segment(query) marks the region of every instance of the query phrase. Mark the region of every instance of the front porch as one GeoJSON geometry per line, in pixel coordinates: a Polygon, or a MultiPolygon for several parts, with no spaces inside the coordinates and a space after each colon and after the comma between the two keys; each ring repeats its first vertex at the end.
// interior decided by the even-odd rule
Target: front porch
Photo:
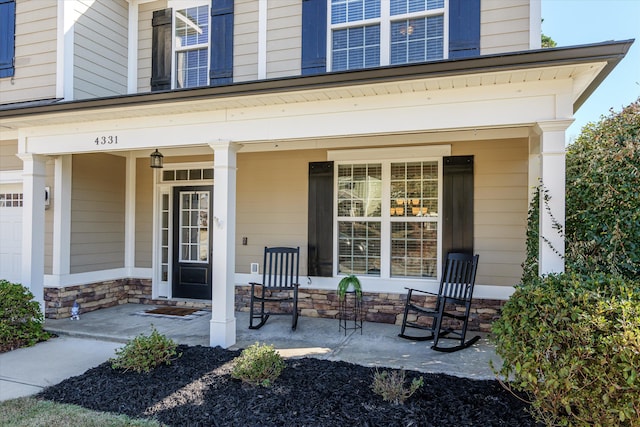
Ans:
{"type": "MultiPolygon", "coordinates": [[[[289,317],[274,317],[260,330],[248,330],[248,312],[236,312],[236,343],[231,349],[245,348],[257,342],[272,345],[285,357],[312,357],[335,361],[341,361],[374,367],[385,367],[433,373],[443,373],[475,379],[491,379],[496,378],[489,366],[490,359],[497,366],[501,365],[492,345],[485,334],[478,343],[467,349],[453,353],[443,353],[430,350],[431,343],[410,341],[397,337],[400,326],[366,321],[361,332],[339,330],[338,319],[301,317],[296,332],[291,331],[289,317]]],[[[144,312],[155,307],[144,304],[123,304],[117,306],[80,315],[80,320],[60,319],[45,319],[45,329],[56,334],[110,341],[125,342],[140,334],[149,335],[152,325],[161,333],[181,344],[209,346],[209,323],[211,319],[211,310],[204,309],[187,318],[168,316],[149,315],[144,312]]]]}

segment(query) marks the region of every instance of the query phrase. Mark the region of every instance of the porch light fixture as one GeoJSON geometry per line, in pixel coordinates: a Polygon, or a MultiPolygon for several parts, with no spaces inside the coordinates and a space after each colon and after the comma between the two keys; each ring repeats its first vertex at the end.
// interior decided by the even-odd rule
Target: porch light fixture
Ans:
{"type": "Polygon", "coordinates": [[[150,156],[150,167],[153,168],[163,168],[163,158],[164,156],[156,149],[150,156]]]}

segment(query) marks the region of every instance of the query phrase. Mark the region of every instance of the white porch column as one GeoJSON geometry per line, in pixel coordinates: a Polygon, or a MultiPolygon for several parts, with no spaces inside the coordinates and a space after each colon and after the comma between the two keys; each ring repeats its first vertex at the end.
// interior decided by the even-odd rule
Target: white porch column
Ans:
{"type": "Polygon", "coordinates": [[[565,160],[565,131],[573,120],[565,120],[561,121],[537,122],[536,131],[539,135],[540,153],[540,178],[544,189],[550,198],[547,205],[542,192],[540,197],[539,250],[539,274],[558,273],[564,271],[564,262],[565,246],[564,235],[559,232],[555,226],[560,225],[564,231],[565,223],[565,177],[566,173],[565,160]]]}
{"type": "Polygon", "coordinates": [[[212,318],[210,322],[210,347],[219,346],[227,348],[235,344],[236,340],[235,295],[235,256],[236,200],[236,155],[239,145],[226,141],[224,142],[213,142],[209,144],[214,150],[214,180],[213,213],[211,220],[213,232],[212,265],[213,284],[212,288],[212,318]]]}
{"type": "Polygon", "coordinates": [[[23,215],[22,248],[22,285],[28,287],[33,294],[35,299],[40,305],[44,314],[44,297],[43,293],[44,277],[44,248],[45,226],[45,156],[28,153],[21,153],[17,156],[23,160],[23,215]]]}
{"type": "Polygon", "coordinates": [[[70,274],[70,246],[71,224],[71,193],[72,171],[72,155],[63,155],[55,159],[54,190],[53,191],[52,200],[54,216],[53,223],[53,243],[52,254],[53,258],[52,267],[52,273],[55,278],[54,283],[60,283],[61,277],[70,274]]]}
{"type": "Polygon", "coordinates": [[[124,265],[127,276],[132,277],[135,266],[135,229],[136,215],[135,211],[136,191],[136,158],[133,152],[129,152],[126,158],[125,199],[125,240],[124,265]]]}

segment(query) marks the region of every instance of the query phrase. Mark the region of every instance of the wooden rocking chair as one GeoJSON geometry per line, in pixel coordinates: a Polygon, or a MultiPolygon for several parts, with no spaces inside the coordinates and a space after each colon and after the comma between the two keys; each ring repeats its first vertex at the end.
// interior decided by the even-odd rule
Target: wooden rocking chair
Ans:
{"type": "Polygon", "coordinates": [[[263,277],[262,283],[251,282],[250,319],[250,329],[259,329],[265,324],[270,315],[285,315],[292,314],[292,330],[296,330],[298,315],[297,305],[298,301],[299,273],[299,248],[278,247],[264,248],[263,277]],[[265,303],[292,303],[292,312],[269,312],[265,310],[265,303]],[[258,324],[254,325],[254,320],[259,320],[258,324]]]}
{"type": "Polygon", "coordinates": [[[403,338],[420,341],[434,340],[434,344],[431,348],[437,351],[452,352],[467,348],[479,340],[480,336],[476,336],[465,342],[466,333],[479,255],[474,256],[457,253],[449,253],[447,259],[445,269],[442,275],[438,294],[409,288],[404,313],[401,329],[399,336],[403,338]],[[411,299],[416,292],[435,296],[435,306],[426,307],[411,299]],[[438,345],[440,338],[453,339],[459,339],[459,345],[452,347],[443,347],[438,345]],[[429,331],[431,335],[423,336],[407,335],[404,331],[408,328],[413,328],[429,331]],[[444,317],[462,323],[462,328],[454,328],[442,325],[444,317]],[[431,317],[431,321],[426,324],[418,323],[418,318],[422,316],[431,317]],[[409,321],[409,313],[416,313],[416,321],[409,321]],[[455,310],[462,305],[463,310],[455,310]]]}

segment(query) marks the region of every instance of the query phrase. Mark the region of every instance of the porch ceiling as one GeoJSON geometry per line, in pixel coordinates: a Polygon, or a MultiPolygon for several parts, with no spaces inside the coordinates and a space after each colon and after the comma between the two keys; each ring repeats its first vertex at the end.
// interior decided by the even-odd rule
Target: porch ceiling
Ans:
{"type": "Polygon", "coordinates": [[[423,93],[427,96],[438,91],[542,82],[572,81],[572,100],[574,112],[625,55],[634,40],[551,49],[422,64],[383,68],[232,84],[227,86],[201,88],[66,102],[52,102],[45,105],[30,104],[0,107],[0,127],[5,132],[26,128],[84,122],[138,118],[150,118],[158,116],[209,112],[268,106],[299,104],[311,102],[357,98],[365,99],[383,95],[423,93]]]}

